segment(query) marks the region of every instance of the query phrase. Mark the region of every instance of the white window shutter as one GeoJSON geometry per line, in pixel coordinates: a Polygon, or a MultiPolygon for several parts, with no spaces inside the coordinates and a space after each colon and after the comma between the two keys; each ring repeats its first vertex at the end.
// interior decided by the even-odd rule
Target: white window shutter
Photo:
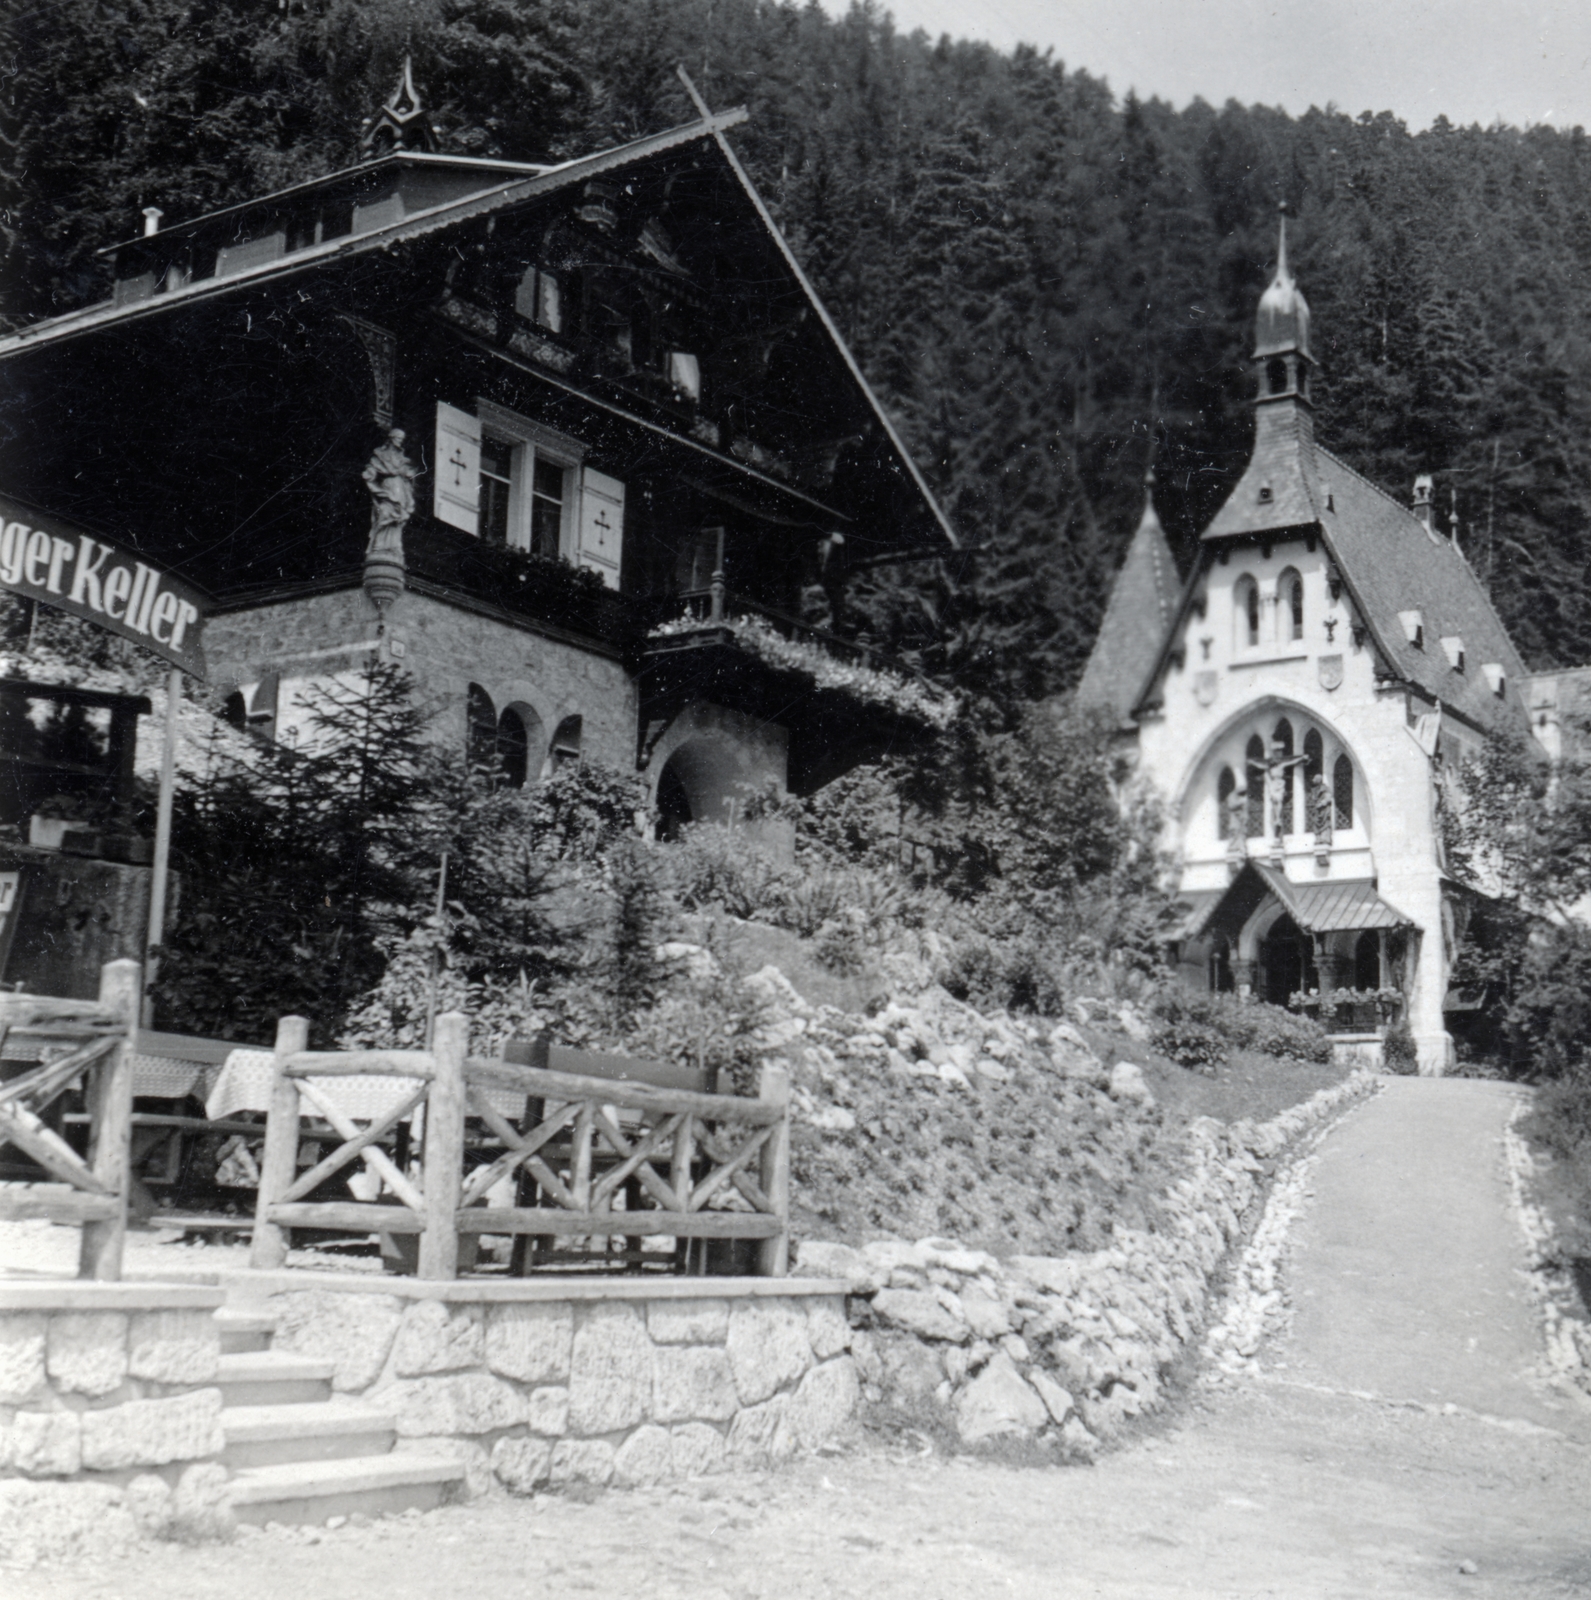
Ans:
{"type": "Polygon", "coordinates": [[[436,427],[434,515],[440,520],[473,535],[479,535],[479,516],[481,424],[478,417],[445,403],[438,403],[436,427]]]}
{"type": "Polygon", "coordinates": [[[535,320],[554,333],[561,332],[561,298],[559,281],[554,275],[543,271],[538,275],[538,302],[535,320]]]}
{"type": "Polygon", "coordinates": [[[622,551],[625,486],[623,482],[587,467],[582,470],[581,484],[578,564],[600,573],[609,588],[619,589],[622,551]]]}

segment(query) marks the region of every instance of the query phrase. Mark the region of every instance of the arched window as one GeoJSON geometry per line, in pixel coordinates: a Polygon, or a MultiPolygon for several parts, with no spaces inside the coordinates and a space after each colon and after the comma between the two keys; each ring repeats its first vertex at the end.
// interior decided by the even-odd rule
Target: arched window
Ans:
{"type": "Polygon", "coordinates": [[[1350,829],[1354,824],[1354,781],[1352,764],[1347,754],[1337,756],[1333,770],[1333,794],[1335,818],[1334,826],[1338,829],[1350,829]]]}
{"type": "MultiPolygon", "coordinates": [[[[1283,835],[1294,832],[1294,782],[1295,768],[1285,767],[1281,769],[1278,802],[1278,815],[1271,820],[1283,835]]],[[[1273,755],[1279,755],[1282,760],[1292,759],[1294,752],[1294,733],[1290,721],[1284,717],[1276,725],[1273,738],[1273,755]]]]}
{"type": "Polygon", "coordinates": [[[558,725],[551,742],[548,760],[548,771],[554,772],[566,766],[576,764],[580,760],[583,729],[583,719],[579,714],[564,718],[558,725]]]}
{"type": "Polygon", "coordinates": [[[1245,576],[1238,581],[1234,591],[1234,599],[1236,615],[1236,642],[1239,649],[1250,648],[1258,645],[1260,634],[1260,608],[1258,587],[1253,577],[1245,576]]]}
{"type": "Polygon", "coordinates": [[[1218,837],[1224,841],[1231,836],[1232,830],[1228,804],[1230,797],[1236,788],[1236,780],[1231,768],[1223,765],[1218,776],[1217,793],[1218,837]]]}
{"type": "Polygon", "coordinates": [[[1285,640],[1302,640],[1304,630],[1304,594],[1302,578],[1296,570],[1288,569],[1278,582],[1278,610],[1280,625],[1285,640]]]}
{"type": "Polygon", "coordinates": [[[660,775],[656,792],[656,803],[658,814],[658,836],[664,840],[674,840],[693,819],[689,798],[677,768],[677,764],[672,758],[660,775]]]}
{"type": "Polygon", "coordinates": [[[527,779],[529,739],[525,722],[517,711],[508,708],[502,714],[497,727],[496,750],[499,779],[506,787],[523,788],[527,779]]]}
{"type": "Polygon", "coordinates": [[[1265,748],[1259,734],[1250,736],[1246,748],[1246,784],[1247,802],[1245,828],[1247,838],[1264,837],[1265,748]]]}
{"type": "Polygon", "coordinates": [[[492,699],[480,685],[471,683],[468,687],[466,706],[466,759],[471,768],[483,768],[490,770],[495,764],[497,740],[497,716],[492,699]]]}

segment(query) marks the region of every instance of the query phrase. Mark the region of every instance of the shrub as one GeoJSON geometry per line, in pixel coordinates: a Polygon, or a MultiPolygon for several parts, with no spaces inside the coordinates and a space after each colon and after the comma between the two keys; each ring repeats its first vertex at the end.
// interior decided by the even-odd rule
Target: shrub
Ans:
{"type": "Polygon", "coordinates": [[[1387,1071],[1397,1075],[1414,1075],[1417,1071],[1417,1049],[1409,1023],[1405,1018],[1389,1029],[1383,1041],[1383,1066],[1387,1071]]]}
{"type": "Polygon", "coordinates": [[[1326,1030],[1317,1023],[1267,1003],[1224,994],[1197,991],[1175,982],[1166,982],[1151,994],[1147,1007],[1162,1023],[1154,1041],[1156,1049],[1188,1066],[1226,1058],[1224,1047],[1217,1057],[1205,1053],[1210,1047],[1201,1035],[1208,1031],[1225,1046],[1248,1049],[1278,1057],[1323,1063],[1331,1060],[1331,1044],[1326,1030]]]}

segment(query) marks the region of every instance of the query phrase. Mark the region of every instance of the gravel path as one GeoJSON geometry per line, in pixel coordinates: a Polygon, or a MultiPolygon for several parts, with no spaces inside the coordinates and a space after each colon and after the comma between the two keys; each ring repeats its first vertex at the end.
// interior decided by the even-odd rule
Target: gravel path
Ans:
{"type": "MultiPolygon", "coordinates": [[[[533,1597],[605,1592],[665,1600],[799,1600],[867,1594],[871,1600],[932,1600],[970,1595],[1141,1600],[1529,1597],[1591,1596],[1591,1405],[1550,1387],[1541,1374],[1543,1346],[1502,1156],[1513,1090],[1457,1080],[1394,1080],[1330,1132],[1283,1205],[1301,1205],[1281,1286],[1276,1332],[1254,1359],[1216,1368],[1174,1419],[1090,1468],[1025,1469],[902,1454],[875,1445],[771,1473],[704,1481],[669,1490],[475,1504],[397,1522],[306,1534],[251,1534],[229,1549],[154,1550],[107,1569],[4,1575],[7,1600],[123,1600],[154,1593],[166,1600],[429,1596],[454,1592],[533,1597]]],[[[1241,1274],[1243,1294],[1275,1294],[1270,1263],[1256,1260],[1241,1274]]]]}

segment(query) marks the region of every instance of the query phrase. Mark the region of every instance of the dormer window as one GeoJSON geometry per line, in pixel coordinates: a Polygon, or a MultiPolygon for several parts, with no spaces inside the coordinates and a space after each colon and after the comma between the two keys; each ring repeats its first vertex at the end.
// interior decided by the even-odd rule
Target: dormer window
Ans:
{"type": "Polygon", "coordinates": [[[1444,652],[1453,670],[1461,673],[1465,672],[1465,650],[1463,638],[1457,636],[1444,636],[1441,641],[1444,652]]]}
{"type": "Polygon", "coordinates": [[[1504,698],[1506,693],[1506,677],[1502,665],[1494,662],[1483,665],[1482,672],[1489,689],[1498,698],[1504,698]]]}
{"type": "Polygon", "coordinates": [[[1407,610],[1397,613],[1407,642],[1417,649],[1423,649],[1423,616],[1419,610],[1407,610]]]}

